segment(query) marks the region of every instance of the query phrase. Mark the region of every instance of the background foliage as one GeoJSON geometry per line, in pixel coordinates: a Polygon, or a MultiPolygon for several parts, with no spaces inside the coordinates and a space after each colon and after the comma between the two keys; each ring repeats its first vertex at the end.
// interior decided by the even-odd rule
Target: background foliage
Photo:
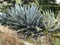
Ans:
{"type": "Polygon", "coordinates": [[[1,11],[4,10],[4,12],[6,8],[10,6],[15,4],[16,3],[24,5],[26,4],[31,5],[31,4],[35,4],[44,10],[53,10],[55,14],[55,18],[56,17],[60,9],[60,5],[56,3],[56,0],[47,0],[49,1],[45,0],[0,0],[0,11],[1,11]],[[2,9],[3,10],[1,10],[1,9],[2,9]]]}
{"type": "MultiPolygon", "coordinates": [[[[57,17],[57,15],[60,9],[60,5],[58,4],[56,4],[56,0],[47,0],[49,1],[45,0],[41,1],[43,0],[0,0],[0,14],[1,12],[0,18],[0,22],[1,24],[6,26],[7,25],[11,27],[9,28],[12,28],[19,31],[17,31],[19,34],[20,30],[21,32],[25,32],[25,37],[26,35],[30,35],[34,38],[39,36],[36,35],[41,35],[42,34],[49,38],[50,35],[49,34],[52,34],[51,38],[52,36],[53,38],[52,40],[54,40],[52,41],[57,43],[55,44],[54,45],[60,45],[58,44],[57,44],[58,42],[57,38],[55,38],[53,37],[55,36],[59,38],[60,36],[60,35],[58,36],[57,36],[57,32],[60,32],[56,30],[60,30],[59,26],[60,28],[60,22],[58,20],[57,21],[55,17],[57,17]],[[15,4],[19,3],[18,4],[18,5],[15,4]],[[49,36],[46,35],[48,34],[49,36]],[[21,31],[20,29],[21,27],[21,31]],[[41,33],[42,32],[44,33],[41,33]]],[[[40,40],[39,41],[40,43],[40,40]]]]}

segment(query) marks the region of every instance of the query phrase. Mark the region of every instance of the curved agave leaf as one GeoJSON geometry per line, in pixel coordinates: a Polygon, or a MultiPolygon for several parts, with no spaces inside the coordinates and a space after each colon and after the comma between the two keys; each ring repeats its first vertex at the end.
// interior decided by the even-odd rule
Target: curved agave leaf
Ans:
{"type": "Polygon", "coordinates": [[[1,11],[0,16],[0,23],[5,24],[7,20],[5,19],[7,18],[5,13],[2,13],[1,11]]]}

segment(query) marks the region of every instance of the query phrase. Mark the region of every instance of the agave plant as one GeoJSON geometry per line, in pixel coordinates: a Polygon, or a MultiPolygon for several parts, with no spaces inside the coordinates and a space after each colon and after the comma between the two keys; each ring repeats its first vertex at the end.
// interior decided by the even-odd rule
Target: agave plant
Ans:
{"type": "Polygon", "coordinates": [[[45,28],[45,30],[52,31],[59,29],[60,25],[60,24],[56,18],[55,20],[54,13],[50,10],[51,11],[47,10],[44,12],[43,13],[43,18],[42,22],[45,28]]]}
{"type": "Polygon", "coordinates": [[[27,33],[28,32],[29,34],[33,32],[36,33],[36,31],[37,31],[35,27],[39,27],[40,28],[40,27],[43,27],[42,23],[41,24],[42,16],[40,11],[39,8],[36,6],[35,5],[29,6],[29,5],[24,5],[22,6],[22,5],[19,5],[17,4],[15,5],[15,7],[11,7],[7,9],[7,13],[2,13],[2,15],[0,15],[0,17],[1,19],[0,20],[2,24],[10,26],[10,28],[16,29],[16,30],[23,29],[19,31],[23,31],[24,30],[24,32],[26,32],[27,33]],[[29,31],[26,30],[29,30],[29,31]],[[30,32],[31,31],[31,32],[30,32]]]}

